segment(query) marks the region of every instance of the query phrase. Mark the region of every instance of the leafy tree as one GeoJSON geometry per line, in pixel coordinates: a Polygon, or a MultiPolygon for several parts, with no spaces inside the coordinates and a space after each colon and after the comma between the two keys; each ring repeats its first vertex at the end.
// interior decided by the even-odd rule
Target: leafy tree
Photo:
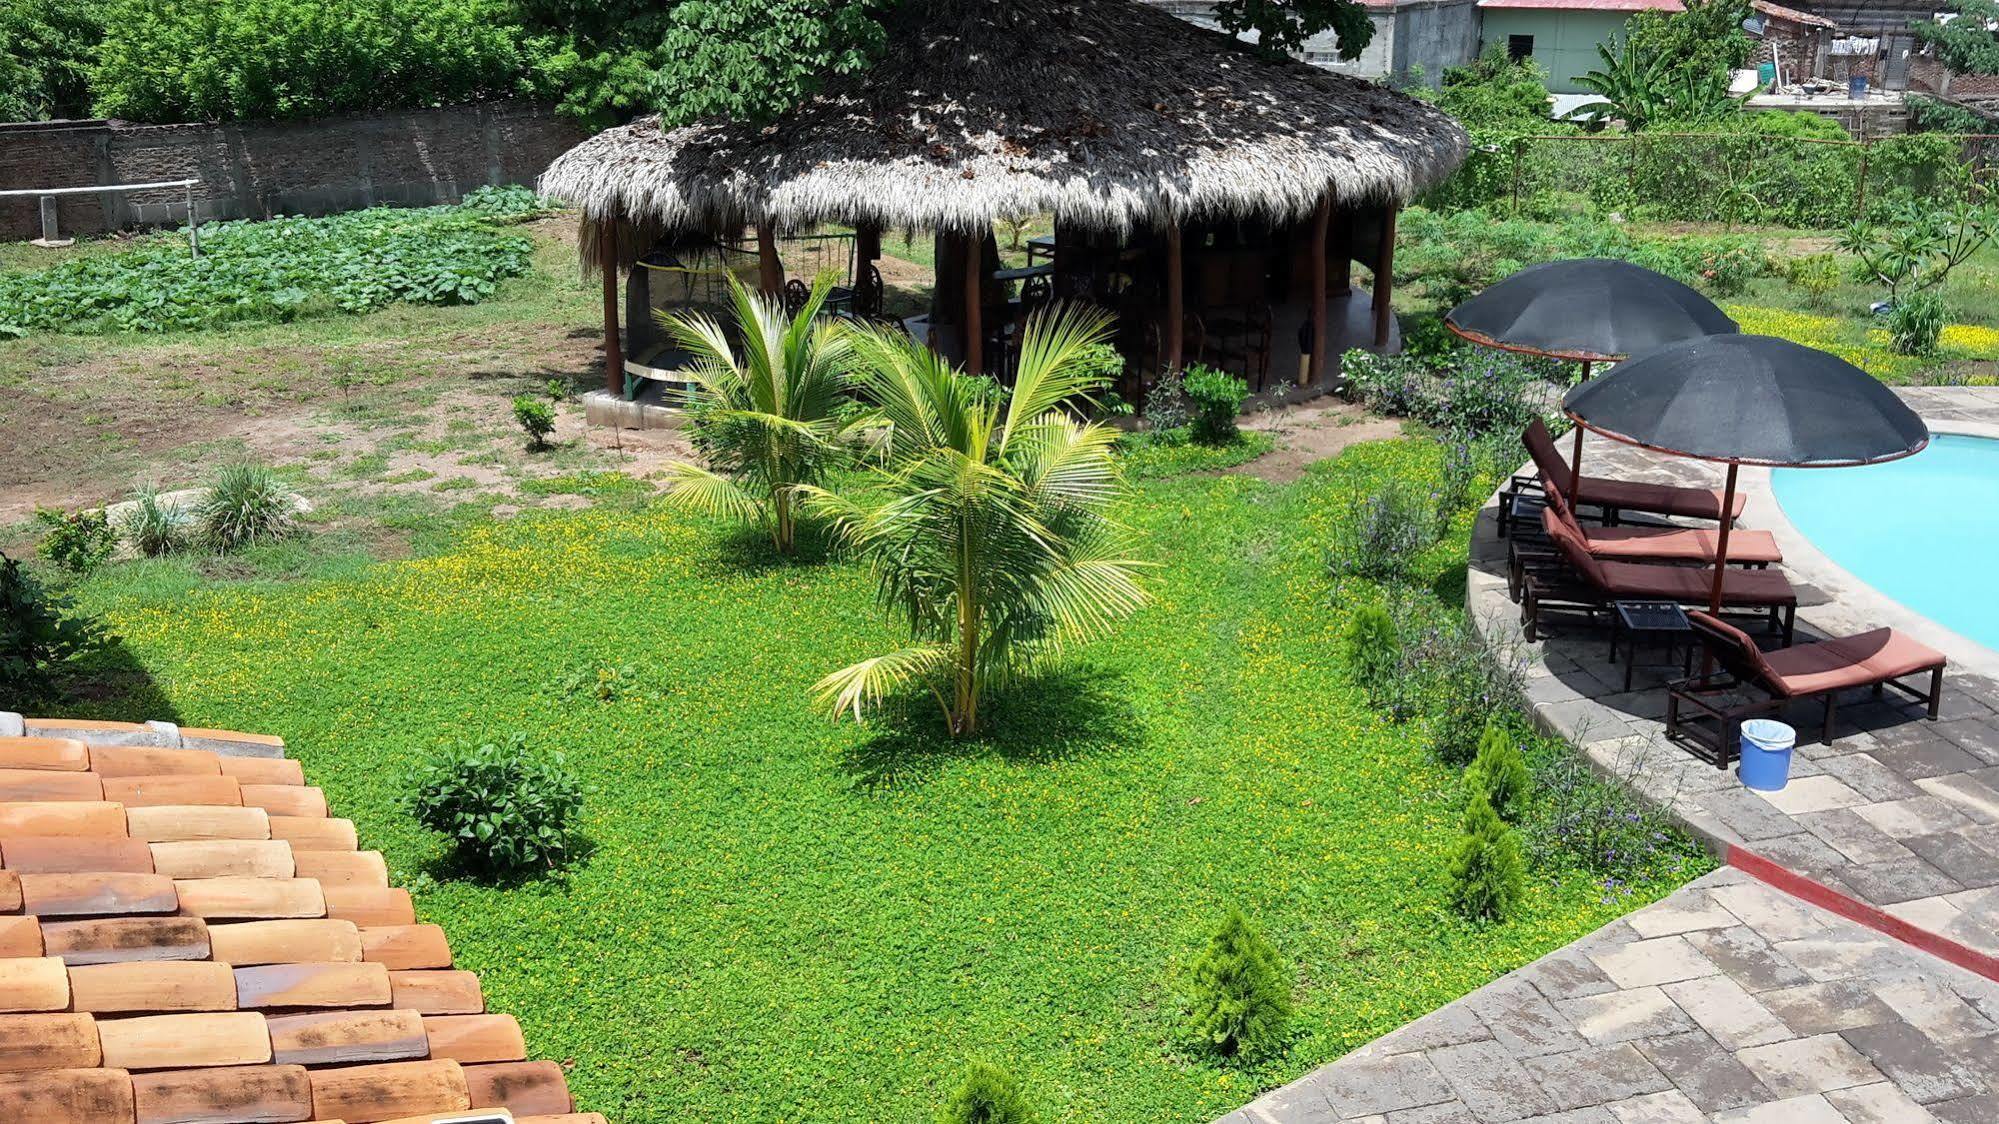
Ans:
{"type": "Polygon", "coordinates": [[[1493,42],[1471,63],[1444,70],[1436,99],[1439,105],[1470,127],[1510,127],[1526,130],[1546,128],[1549,124],[1550,94],[1546,86],[1547,72],[1531,56],[1513,59],[1503,42],[1493,42]]]}
{"type": "Polygon", "coordinates": [[[1703,83],[1719,78],[1725,90],[1732,71],[1743,68],[1755,51],[1755,45],[1740,25],[1753,14],[1749,0],[1689,0],[1682,12],[1651,10],[1638,13],[1627,25],[1630,45],[1637,50],[1657,57],[1669,73],[1697,75],[1703,83]]]}
{"type": "Polygon", "coordinates": [[[861,718],[886,695],[921,684],[938,700],[954,737],[977,733],[985,692],[1043,655],[1102,633],[1146,601],[1126,528],[1109,513],[1122,488],[1113,450],[1118,436],[1110,426],[1082,421],[1070,408],[1109,385],[1102,373],[1082,362],[1111,330],[1108,315],[1080,308],[1037,314],[1026,326],[1012,392],[958,372],[926,346],[899,332],[877,329],[856,334],[856,388],[889,429],[887,463],[875,474],[876,489],[859,499],[842,498],[815,487],[800,488],[811,510],[831,517],[841,537],[872,563],[882,605],[904,620],[914,644],[849,666],[820,680],[815,691],[834,713],[861,718]]]}
{"type": "Polygon", "coordinates": [[[1999,37],[1994,30],[1999,24],[1999,3],[1994,0],[1947,0],[1945,7],[1957,15],[1947,22],[1915,21],[1910,25],[1917,39],[1935,49],[1936,56],[1949,70],[1957,73],[1987,75],[1999,73],[1999,37]]]}
{"type": "Polygon", "coordinates": [[[1714,121],[1738,108],[1741,100],[1729,94],[1733,71],[1745,65],[1755,47],[1739,25],[1751,14],[1747,0],[1690,0],[1684,12],[1645,11],[1632,19],[1615,51],[1601,43],[1597,48],[1603,67],[1579,78],[1579,84],[1609,100],[1577,109],[1571,116],[1600,125],[1611,119],[1621,119],[1633,132],[1659,122],[1701,123],[1714,121]]]}
{"type": "Polygon", "coordinates": [[[1891,304],[1900,302],[1908,294],[1940,289],[1952,270],[1983,248],[1999,231],[1999,209],[1981,201],[1962,198],[1943,206],[1904,202],[1891,209],[1884,222],[1856,222],[1842,237],[1839,248],[1854,256],[1857,278],[1886,287],[1891,304]]]}
{"type": "Polygon", "coordinates": [[[41,0],[31,3],[10,0],[0,4],[0,120],[33,120],[87,116],[90,106],[87,78],[91,57],[102,34],[102,0],[41,0]]]}
{"type": "Polygon", "coordinates": [[[48,689],[52,670],[61,664],[101,643],[106,638],[101,628],[89,618],[76,614],[70,599],[48,591],[14,559],[0,553],[0,698],[23,699],[37,697],[48,689]]]}
{"type": "Polygon", "coordinates": [[[795,554],[799,492],[821,481],[843,454],[848,427],[841,381],[852,353],[848,335],[837,323],[819,316],[832,284],[830,276],[821,278],[802,310],[788,318],[781,301],[753,293],[732,277],[730,283],[736,319],[731,331],[704,314],[681,314],[664,322],[671,335],[696,358],[689,372],[695,385],[686,397],[691,438],[713,470],[682,462],[669,467],[669,497],[689,507],[766,523],[779,553],[795,554]]]}
{"type": "Polygon", "coordinates": [[[1355,60],[1372,39],[1373,28],[1365,7],[1356,0],[1224,0],[1213,7],[1219,25],[1234,34],[1253,33],[1264,50],[1285,55],[1299,51],[1310,38],[1328,30],[1335,32],[1341,59],[1355,60]]]}
{"type": "Polygon", "coordinates": [[[1274,946],[1237,910],[1230,910],[1203,949],[1185,965],[1183,975],[1185,1013],[1189,1035],[1226,1057],[1261,1054],[1280,1044],[1291,1009],[1291,972],[1274,946]]]}
{"type": "Polygon", "coordinates": [[[1500,819],[1483,792],[1470,796],[1464,824],[1465,833],[1449,866],[1452,904],[1463,916],[1473,920],[1504,920],[1516,906],[1525,889],[1525,865],[1517,832],[1500,819]]]}
{"type": "Polygon", "coordinates": [[[1035,1116],[1016,1080],[1006,1071],[989,1063],[976,1061],[969,1064],[959,1085],[937,1115],[937,1124],[1032,1124],[1035,1116]]]}

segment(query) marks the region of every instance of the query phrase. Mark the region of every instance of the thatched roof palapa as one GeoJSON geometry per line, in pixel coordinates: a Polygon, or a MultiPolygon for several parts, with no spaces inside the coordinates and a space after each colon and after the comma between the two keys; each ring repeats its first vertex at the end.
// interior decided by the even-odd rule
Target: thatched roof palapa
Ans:
{"type": "Polygon", "coordinates": [[[597,135],[557,159],[541,178],[541,191],[579,204],[588,215],[672,229],[725,230],[768,219],[787,231],[834,223],[901,229],[981,230],[997,219],[1040,214],[1115,232],[1204,219],[1292,220],[1311,212],[1328,193],[1342,204],[1402,203],[1451,172],[1464,158],[1468,138],[1442,110],[1375,84],[1330,73],[1301,62],[1266,58],[1234,40],[1133,0],[910,0],[890,15],[886,51],[869,70],[832,79],[815,95],[768,126],[718,121],[665,129],[654,116],[597,135]]]}

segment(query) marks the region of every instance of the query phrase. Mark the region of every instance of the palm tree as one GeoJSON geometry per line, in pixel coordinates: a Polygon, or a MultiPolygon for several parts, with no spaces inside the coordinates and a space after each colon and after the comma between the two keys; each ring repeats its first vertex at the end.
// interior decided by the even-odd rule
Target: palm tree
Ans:
{"type": "Polygon", "coordinates": [[[739,350],[722,324],[705,314],[691,313],[663,318],[664,329],[696,358],[688,373],[694,386],[683,394],[691,438],[710,468],[683,462],[668,466],[668,498],[694,509],[765,523],[779,553],[795,553],[799,488],[819,482],[845,454],[849,425],[842,382],[853,355],[848,335],[838,323],[818,318],[831,286],[831,277],[820,279],[803,308],[788,319],[781,301],[754,294],[733,278],[729,279],[739,350]]]}
{"type": "Polygon", "coordinates": [[[875,471],[877,488],[851,500],[808,488],[810,507],[831,517],[840,537],[873,565],[880,604],[908,626],[912,644],[827,675],[814,690],[833,713],[861,719],[885,697],[921,684],[937,699],[953,737],[975,734],[985,691],[1062,646],[1097,636],[1147,600],[1128,550],[1131,535],[1108,512],[1123,486],[1114,455],[1115,431],[1083,419],[1070,408],[1109,384],[1083,360],[1088,349],[1109,339],[1110,318],[1096,311],[1058,310],[1031,318],[1024,331],[1015,385],[1008,393],[987,380],[965,376],[923,345],[899,333],[873,330],[856,336],[856,388],[889,429],[885,464],[875,471]]]}

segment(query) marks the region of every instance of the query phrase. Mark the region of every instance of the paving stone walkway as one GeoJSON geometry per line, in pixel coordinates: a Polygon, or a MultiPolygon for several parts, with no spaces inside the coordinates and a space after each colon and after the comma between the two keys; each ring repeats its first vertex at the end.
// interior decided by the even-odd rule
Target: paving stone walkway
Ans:
{"type": "Polygon", "coordinates": [[[1989,1124],[1999,1116],[1999,984],[1795,899],[1737,870],[1722,869],[1223,1118],[1221,1124],[1699,1124],[1989,1124]]]}
{"type": "MultiPolygon", "coordinates": [[[[1767,471],[1744,471],[1745,525],[1773,530],[1800,595],[1799,639],[1846,634],[1887,624],[1913,633],[1951,656],[1940,722],[1927,722],[1918,704],[1861,697],[1842,706],[1832,746],[1816,744],[1817,707],[1788,716],[1804,737],[1783,792],[1757,793],[1664,739],[1665,682],[1680,669],[1639,663],[1629,691],[1600,628],[1568,626],[1526,645],[1506,582],[1506,546],[1488,509],[1473,536],[1467,607],[1490,643],[1526,668],[1528,702],[1537,719],[1671,814],[1735,868],[1726,868],[1224,1117],[1223,1124],[1482,1124],[1520,1120],[1558,1124],[1972,1124],[1999,1124],[1999,886],[1999,656],[1888,601],[1834,565],[1791,527],[1769,492],[1767,471]]],[[[1585,445],[1586,472],[1671,483],[1720,486],[1718,468],[1593,439],[1585,445]]],[[[1902,392],[1936,429],[1999,437],[1999,389],[1935,388],[1902,392]]]]}

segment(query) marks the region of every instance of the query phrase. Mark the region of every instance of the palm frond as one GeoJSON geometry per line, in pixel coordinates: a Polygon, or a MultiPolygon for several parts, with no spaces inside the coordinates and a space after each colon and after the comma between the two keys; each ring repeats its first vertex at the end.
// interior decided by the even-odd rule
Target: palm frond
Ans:
{"type": "Polygon", "coordinates": [[[690,509],[735,519],[754,520],[763,518],[767,511],[767,502],[745,490],[734,480],[691,463],[677,462],[666,467],[667,486],[665,496],[669,502],[690,509]]]}
{"type": "Polygon", "coordinates": [[[1089,304],[1057,305],[1030,317],[1022,332],[1019,362],[1000,443],[1002,452],[1011,433],[1067,401],[1083,398],[1107,386],[1105,378],[1087,372],[1077,361],[1085,350],[1109,340],[1113,322],[1110,314],[1089,304]]]}
{"type": "Polygon", "coordinates": [[[836,718],[849,715],[859,722],[865,721],[868,710],[878,707],[884,699],[919,684],[928,686],[936,693],[935,677],[949,674],[953,654],[947,646],[930,644],[909,647],[865,660],[830,674],[815,684],[813,690],[816,700],[836,718]]]}

